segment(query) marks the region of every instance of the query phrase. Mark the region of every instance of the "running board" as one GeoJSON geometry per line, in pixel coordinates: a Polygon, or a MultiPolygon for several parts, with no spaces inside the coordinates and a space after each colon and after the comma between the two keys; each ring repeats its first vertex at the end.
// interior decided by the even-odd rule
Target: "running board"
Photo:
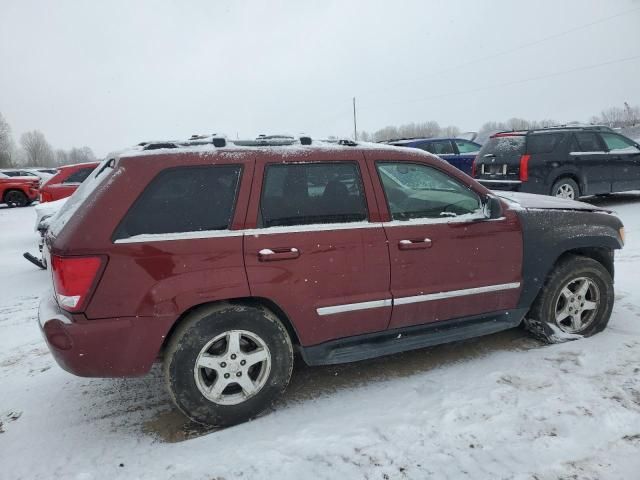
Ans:
{"type": "Polygon", "coordinates": [[[301,353],[307,365],[329,365],[359,361],[392,354],[466,339],[490,334],[518,326],[526,314],[527,309],[515,309],[510,311],[495,312],[477,316],[438,322],[422,325],[390,330],[344,338],[308,347],[301,347],[301,353]]]}

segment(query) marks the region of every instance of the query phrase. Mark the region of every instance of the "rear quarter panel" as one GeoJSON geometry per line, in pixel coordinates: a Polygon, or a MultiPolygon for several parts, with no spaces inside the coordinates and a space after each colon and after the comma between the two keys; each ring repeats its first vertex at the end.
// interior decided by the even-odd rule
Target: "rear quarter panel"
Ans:
{"type": "Polygon", "coordinates": [[[191,307],[215,300],[246,296],[249,292],[243,263],[241,235],[181,240],[148,241],[137,243],[113,243],[112,238],[113,232],[130,207],[153,178],[164,169],[179,166],[239,163],[243,165],[243,173],[231,229],[243,226],[253,171],[253,159],[246,154],[215,153],[202,154],[146,155],[142,157],[121,158],[109,178],[100,185],[71,218],[55,239],[51,238],[52,253],[62,255],[106,254],[110,258],[85,312],[88,319],[123,317],[177,317],[191,307]]]}

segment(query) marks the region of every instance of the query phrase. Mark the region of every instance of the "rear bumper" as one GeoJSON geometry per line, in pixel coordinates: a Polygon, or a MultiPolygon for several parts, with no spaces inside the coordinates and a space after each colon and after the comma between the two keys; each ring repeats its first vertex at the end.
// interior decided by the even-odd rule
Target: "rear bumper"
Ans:
{"type": "Polygon", "coordinates": [[[92,320],[80,320],[60,309],[52,295],[50,294],[41,299],[38,314],[40,327],[51,352],[57,363],[65,370],[72,374],[84,377],[123,377],[143,375],[148,372],[156,359],[173,320],[165,317],[132,317],[92,320]]]}
{"type": "Polygon", "coordinates": [[[492,190],[511,191],[536,194],[547,195],[550,193],[550,189],[546,184],[536,177],[534,177],[524,182],[517,180],[485,179],[476,178],[477,181],[487,188],[492,190]]]}
{"type": "Polygon", "coordinates": [[[495,190],[521,191],[524,182],[517,180],[493,180],[475,179],[484,186],[490,189],[495,190]]]}
{"type": "Polygon", "coordinates": [[[29,188],[27,192],[26,191],[27,196],[29,199],[29,201],[35,201],[39,199],[39,190],[36,188],[29,188]]]}

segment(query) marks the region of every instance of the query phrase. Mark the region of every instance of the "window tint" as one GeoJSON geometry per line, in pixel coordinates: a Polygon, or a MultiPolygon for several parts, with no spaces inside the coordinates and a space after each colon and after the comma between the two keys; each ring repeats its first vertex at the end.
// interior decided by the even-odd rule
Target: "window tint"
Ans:
{"type": "Polygon", "coordinates": [[[446,140],[447,141],[435,141],[420,145],[418,147],[429,152],[437,155],[448,154],[454,154],[453,146],[450,141],[446,140]]]}
{"type": "Polygon", "coordinates": [[[477,212],[481,206],[478,196],[472,191],[451,177],[436,169],[425,165],[409,163],[379,162],[377,167],[384,189],[389,209],[394,220],[407,220],[415,218],[447,218],[477,212]]]}
{"type": "Polygon", "coordinates": [[[563,133],[545,133],[541,134],[533,134],[527,137],[527,152],[531,154],[549,153],[552,152],[561,141],[563,137],[563,133]]]}
{"type": "Polygon", "coordinates": [[[455,140],[456,145],[460,154],[476,152],[480,151],[481,146],[477,144],[469,141],[463,140],[455,140]]]}
{"type": "Polygon", "coordinates": [[[598,152],[603,151],[600,143],[596,134],[592,132],[579,132],[574,134],[574,139],[572,142],[571,151],[588,152],[598,152]]]}
{"type": "Polygon", "coordinates": [[[241,171],[241,167],[236,165],[224,166],[182,167],[168,169],[162,172],[153,179],[133,205],[116,231],[115,239],[127,238],[135,235],[223,230],[229,227],[233,212],[241,171]]]}
{"type": "Polygon", "coordinates": [[[632,141],[622,136],[611,133],[600,133],[607,146],[610,151],[623,152],[636,153],[640,152],[640,151],[635,145],[632,141]]]}
{"type": "Polygon", "coordinates": [[[267,165],[261,198],[259,226],[263,227],[365,221],[368,217],[360,173],[357,164],[344,162],[345,163],[316,163],[267,165]]]}
{"type": "Polygon", "coordinates": [[[94,169],[94,167],[88,167],[86,168],[82,168],[78,170],[65,179],[62,183],[82,183],[91,173],[94,169]]]}

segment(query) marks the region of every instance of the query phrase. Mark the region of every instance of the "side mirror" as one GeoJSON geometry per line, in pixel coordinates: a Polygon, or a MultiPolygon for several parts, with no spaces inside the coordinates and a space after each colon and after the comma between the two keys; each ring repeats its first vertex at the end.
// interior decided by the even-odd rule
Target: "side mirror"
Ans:
{"type": "Polygon", "coordinates": [[[484,208],[485,208],[485,216],[489,219],[497,219],[502,217],[502,204],[498,197],[492,195],[487,197],[484,208]]]}

